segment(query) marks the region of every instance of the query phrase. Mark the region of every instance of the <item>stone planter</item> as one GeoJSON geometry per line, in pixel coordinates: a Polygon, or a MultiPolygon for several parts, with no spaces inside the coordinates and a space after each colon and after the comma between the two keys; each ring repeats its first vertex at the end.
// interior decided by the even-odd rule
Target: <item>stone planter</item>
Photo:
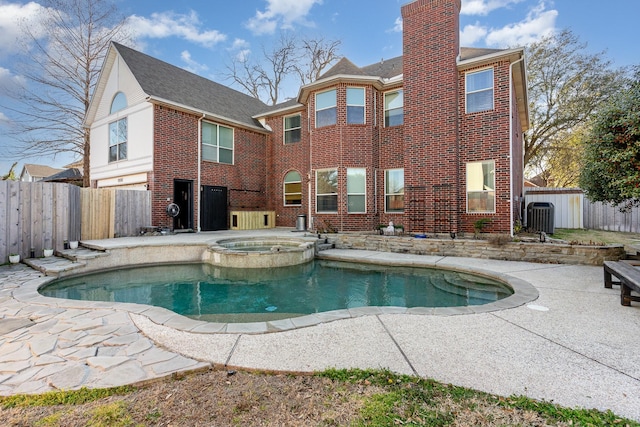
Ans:
{"type": "Polygon", "coordinates": [[[53,254],[54,250],[52,249],[44,249],[43,253],[44,257],[51,257],[53,254]]]}
{"type": "Polygon", "coordinates": [[[12,264],[16,264],[20,262],[20,255],[18,254],[10,254],[9,257],[9,262],[12,264]]]}
{"type": "Polygon", "coordinates": [[[72,249],[77,249],[78,247],[78,241],[70,241],[69,244],[69,248],[72,249]]]}

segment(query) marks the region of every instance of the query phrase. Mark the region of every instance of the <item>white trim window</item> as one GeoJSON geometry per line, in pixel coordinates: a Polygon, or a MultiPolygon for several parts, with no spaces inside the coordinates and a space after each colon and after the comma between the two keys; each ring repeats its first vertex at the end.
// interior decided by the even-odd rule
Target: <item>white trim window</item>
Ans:
{"type": "Polygon", "coordinates": [[[332,89],[321,93],[316,93],[315,98],[315,107],[316,121],[315,126],[316,128],[333,125],[337,124],[337,111],[336,90],[332,89]]]}
{"type": "Polygon", "coordinates": [[[494,72],[493,68],[478,71],[466,73],[465,79],[466,101],[466,113],[472,113],[490,110],[494,109],[494,72]]]}
{"type": "Polygon", "coordinates": [[[301,117],[300,113],[295,115],[289,116],[283,118],[284,134],[284,144],[287,144],[299,142],[301,139],[301,117]]]}
{"type": "Polygon", "coordinates": [[[126,117],[110,123],[109,124],[109,156],[108,160],[110,163],[128,159],[127,158],[128,123],[126,117]]]}
{"type": "Polygon", "coordinates": [[[467,213],[495,213],[495,161],[489,159],[488,161],[470,162],[466,164],[466,181],[467,203],[467,213]]]}
{"type": "Polygon", "coordinates": [[[289,171],[285,176],[283,184],[284,206],[300,206],[302,201],[302,182],[300,173],[296,171],[289,171]]]}
{"type": "Polygon", "coordinates": [[[233,164],[234,160],[234,131],[232,128],[202,121],[202,159],[204,160],[227,164],[233,164]]]}
{"type": "Polygon", "coordinates": [[[126,95],[122,92],[117,92],[114,96],[111,105],[110,110],[110,114],[113,114],[126,108],[128,104],[127,101],[126,95]]]}
{"type": "Polygon", "coordinates": [[[404,213],[404,169],[391,169],[389,170],[385,170],[385,212],[390,213],[404,213]]]}
{"type": "Polygon", "coordinates": [[[385,127],[389,127],[401,125],[403,124],[403,91],[402,89],[384,93],[384,113],[385,127]]]}
{"type": "Polygon", "coordinates": [[[365,92],[364,88],[353,87],[349,87],[346,92],[347,110],[347,124],[365,124],[365,92]]]}
{"type": "Polygon", "coordinates": [[[347,197],[348,213],[366,213],[366,168],[347,168],[347,197]]]}
{"type": "Polygon", "coordinates": [[[334,168],[332,169],[316,170],[316,212],[321,213],[337,213],[338,209],[338,170],[334,168]]]}

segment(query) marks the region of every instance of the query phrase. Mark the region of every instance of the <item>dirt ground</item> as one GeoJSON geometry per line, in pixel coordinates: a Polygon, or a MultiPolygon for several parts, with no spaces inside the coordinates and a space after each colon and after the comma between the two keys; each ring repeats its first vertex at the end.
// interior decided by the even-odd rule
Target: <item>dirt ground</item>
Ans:
{"type": "MultiPolygon", "coordinates": [[[[89,403],[77,405],[38,406],[0,409],[0,423],[5,426],[287,426],[418,425],[485,426],[503,425],[534,426],[548,425],[537,412],[510,409],[498,406],[495,402],[474,395],[460,399],[446,393],[434,394],[430,386],[424,387],[430,390],[411,391],[412,400],[403,401],[393,389],[373,384],[365,379],[354,382],[337,380],[315,376],[272,375],[243,372],[208,371],[188,375],[179,379],[171,378],[146,385],[126,395],[109,397],[89,403]],[[393,411],[386,408],[388,398],[393,411]]],[[[415,384],[403,384],[397,387],[410,388],[415,384]]]]}

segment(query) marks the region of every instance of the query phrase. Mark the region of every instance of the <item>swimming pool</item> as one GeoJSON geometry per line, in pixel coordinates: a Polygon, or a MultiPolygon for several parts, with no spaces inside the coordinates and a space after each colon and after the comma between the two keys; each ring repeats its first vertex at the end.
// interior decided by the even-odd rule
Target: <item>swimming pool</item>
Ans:
{"type": "Polygon", "coordinates": [[[286,267],[243,269],[219,267],[209,264],[182,264],[127,268],[73,277],[54,281],[38,290],[43,296],[79,300],[126,302],[158,306],[197,320],[229,323],[267,321],[290,318],[316,313],[361,307],[456,307],[487,304],[513,295],[513,289],[504,283],[481,276],[441,269],[384,266],[323,260],[286,267]]]}

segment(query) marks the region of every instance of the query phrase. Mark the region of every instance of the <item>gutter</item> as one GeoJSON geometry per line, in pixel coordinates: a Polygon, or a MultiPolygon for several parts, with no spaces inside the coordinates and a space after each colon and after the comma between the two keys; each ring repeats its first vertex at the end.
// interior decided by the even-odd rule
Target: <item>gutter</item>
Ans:
{"type": "Polygon", "coordinates": [[[234,126],[252,130],[266,134],[270,133],[269,131],[259,126],[249,124],[232,119],[192,107],[154,96],[147,96],[145,100],[148,102],[154,102],[161,105],[165,105],[169,107],[177,110],[199,115],[205,115],[220,122],[234,126]]]}

